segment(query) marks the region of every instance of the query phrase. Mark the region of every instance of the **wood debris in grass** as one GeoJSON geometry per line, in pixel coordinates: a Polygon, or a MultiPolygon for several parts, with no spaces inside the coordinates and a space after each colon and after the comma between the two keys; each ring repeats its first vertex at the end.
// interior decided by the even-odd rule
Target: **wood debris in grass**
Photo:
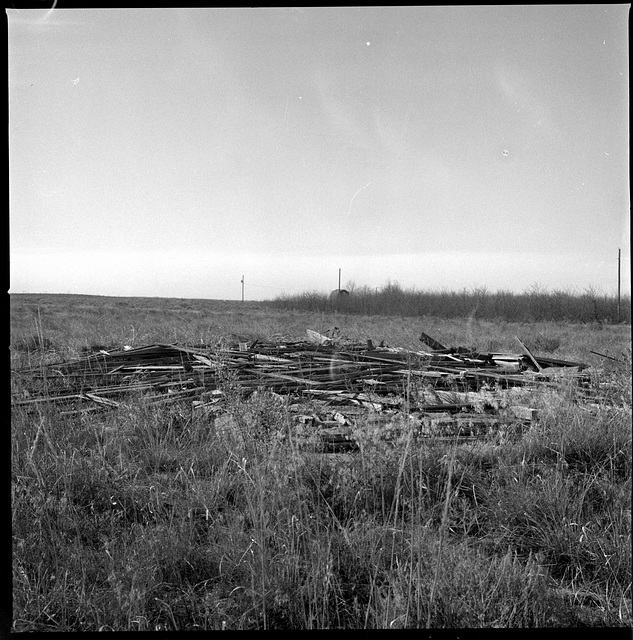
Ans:
{"type": "Polygon", "coordinates": [[[140,394],[148,405],[188,400],[194,409],[220,411],[226,399],[223,390],[231,384],[245,395],[261,389],[291,397],[290,405],[300,407],[308,401],[320,402],[324,408],[335,406],[342,416],[349,416],[353,426],[337,424],[350,432],[335,437],[349,440],[352,427],[363,420],[362,412],[396,411],[413,417],[428,430],[428,419],[441,414],[465,436],[465,425],[534,420],[536,413],[531,407],[502,407],[498,392],[516,387],[534,389],[544,385],[557,385],[562,380],[573,380],[590,396],[590,378],[585,371],[587,364],[535,356],[518,338],[524,353],[480,353],[465,347],[447,348],[423,332],[419,338],[427,349],[418,351],[383,346],[375,347],[371,340],[361,343],[343,341],[336,330],[327,336],[308,329],[305,341],[235,343],[226,347],[192,347],[184,345],[157,343],[139,347],[93,353],[76,360],[19,370],[21,393],[12,398],[12,406],[34,407],[45,403],[69,414],[98,410],[116,410],[130,394],[140,394]]]}

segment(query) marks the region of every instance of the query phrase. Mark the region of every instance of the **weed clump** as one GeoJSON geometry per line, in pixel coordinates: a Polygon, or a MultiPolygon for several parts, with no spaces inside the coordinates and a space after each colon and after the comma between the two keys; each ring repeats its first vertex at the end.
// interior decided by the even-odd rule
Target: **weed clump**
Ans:
{"type": "Polygon", "coordinates": [[[38,333],[35,333],[15,339],[12,343],[12,348],[18,351],[29,353],[39,352],[56,351],[56,345],[53,340],[46,336],[38,333]]]}

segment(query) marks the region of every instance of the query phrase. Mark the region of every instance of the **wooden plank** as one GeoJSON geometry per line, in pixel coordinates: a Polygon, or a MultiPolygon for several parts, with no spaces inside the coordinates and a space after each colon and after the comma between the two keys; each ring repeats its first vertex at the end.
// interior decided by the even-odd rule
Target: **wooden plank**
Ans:
{"type": "Polygon", "coordinates": [[[508,406],[507,411],[513,416],[530,422],[536,420],[538,416],[538,412],[536,409],[524,406],[517,406],[508,406]]]}
{"type": "Polygon", "coordinates": [[[285,380],[292,381],[300,385],[320,385],[320,383],[315,381],[310,380],[305,378],[301,378],[289,375],[268,372],[262,371],[255,371],[254,373],[261,376],[268,377],[285,380]]]}
{"type": "Polygon", "coordinates": [[[83,396],[99,404],[116,408],[120,407],[120,403],[91,393],[84,393],[83,396]]]}
{"type": "Polygon", "coordinates": [[[537,371],[541,371],[543,369],[542,368],[526,345],[525,345],[516,335],[515,338],[519,343],[523,349],[526,354],[530,359],[536,367],[537,371]]]}
{"type": "Polygon", "coordinates": [[[440,350],[446,350],[446,347],[422,331],[419,340],[428,346],[432,349],[437,351],[440,350]]]}

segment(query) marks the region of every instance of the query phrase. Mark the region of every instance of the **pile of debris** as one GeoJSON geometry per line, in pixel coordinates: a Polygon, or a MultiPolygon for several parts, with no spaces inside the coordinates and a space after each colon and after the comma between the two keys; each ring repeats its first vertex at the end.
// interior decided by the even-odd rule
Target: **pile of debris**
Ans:
{"type": "Polygon", "coordinates": [[[420,337],[423,349],[415,351],[367,343],[347,342],[309,330],[306,340],[290,342],[253,342],[220,347],[190,347],[173,344],[159,344],[99,352],[77,360],[15,371],[21,377],[20,396],[12,398],[12,407],[56,406],[65,415],[117,409],[139,393],[148,404],[190,401],[194,410],[221,414],[225,406],[227,389],[238,388],[245,396],[259,389],[288,397],[288,405],[298,423],[313,428],[332,451],[354,447],[353,429],[371,414],[374,421],[392,422],[398,416],[414,421],[420,435],[438,437],[478,437],[494,424],[528,422],[536,418],[534,409],[499,397],[503,390],[534,388],[543,385],[559,385],[561,380],[573,380],[577,387],[590,395],[590,378],[585,364],[535,356],[519,339],[521,353],[480,353],[465,347],[447,348],[423,332],[420,337]]]}

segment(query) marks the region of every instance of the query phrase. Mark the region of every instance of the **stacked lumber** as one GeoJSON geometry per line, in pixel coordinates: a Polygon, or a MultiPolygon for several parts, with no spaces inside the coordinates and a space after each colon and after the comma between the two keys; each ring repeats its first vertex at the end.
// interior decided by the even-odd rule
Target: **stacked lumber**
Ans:
{"type": "Polygon", "coordinates": [[[312,415],[313,424],[326,435],[329,428],[332,443],[349,442],[351,430],[371,412],[381,414],[390,420],[398,413],[416,419],[420,433],[438,434],[440,425],[453,425],[461,435],[472,435],[502,421],[531,421],[535,412],[527,406],[509,406],[500,411],[489,390],[559,384],[562,377],[588,387],[589,378],[582,363],[551,359],[532,354],[521,341],[521,353],[480,353],[465,347],[446,347],[424,333],[420,335],[421,350],[413,350],[346,341],[308,330],[306,340],[299,341],[242,343],[219,347],[200,346],[196,347],[160,343],[134,348],[103,350],[76,360],[16,371],[21,380],[21,396],[12,398],[12,406],[30,407],[53,406],[66,415],[116,409],[140,395],[144,402],[155,404],[188,401],[195,410],[222,411],[228,383],[246,395],[260,389],[290,397],[289,406],[306,424],[305,403],[321,407],[321,416],[312,415]]]}

